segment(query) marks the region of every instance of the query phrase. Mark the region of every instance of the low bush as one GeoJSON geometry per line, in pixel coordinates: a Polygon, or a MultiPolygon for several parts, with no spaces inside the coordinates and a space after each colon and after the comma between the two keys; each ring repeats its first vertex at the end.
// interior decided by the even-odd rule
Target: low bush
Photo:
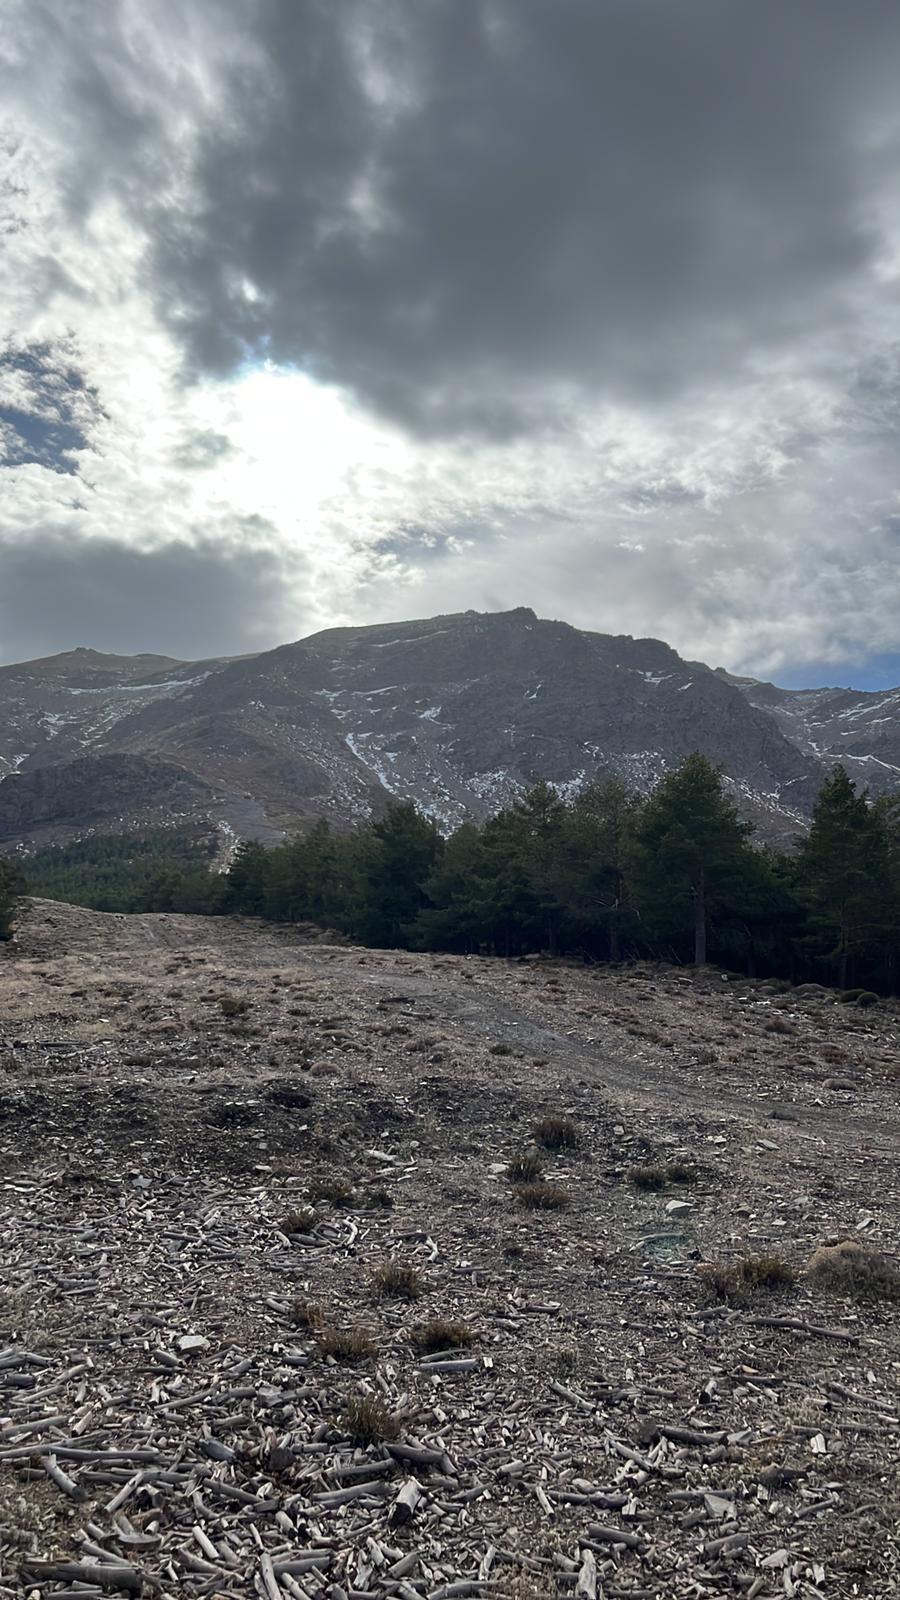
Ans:
{"type": "Polygon", "coordinates": [[[773,1255],[747,1256],[735,1263],[703,1263],[698,1269],[699,1274],[721,1300],[744,1300],[756,1293],[772,1292],[792,1287],[796,1280],[793,1268],[780,1257],[773,1255]]]}
{"type": "Polygon", "coordinates": [[[366,1359],[374,1353],[375,1345],[371,1335],[365,1330],[357,1328],[353,1329],[320,1328],[317,1335],[317,1346],[320,1354],[337,1362],[349,1364],[366,1359]]]}
{"type": "Polygon", "coordinates": [[[513,1184],[531,1182],[540,1178],[543,1170],[543,1163],[536,1151],[526,1151],[513,1156],[508,1163],[506,1170],[506,1176],[513,1184]]]}
{"type": "Polygon", "coordinates": [[[628,1174],[629,1180],[637,1187],[644,1190],[660,1190],[664,1188],[667,1180],[665,1167],[656,1165],[639,1165],[631,1168],[628,1174]]]}
{"type": "Polygon", "coordinates": [[[401,1299],[409,1301],[420,1297],[424,1289],[424,1282],[421,1272],[412,1265],[392,1260],[383,1264],[376,1269],[373,1275],[373,1285],[377,1294],[385,1297],[401,1299]]]}
{"type": "Polygon", "coordinates": [[[514,1185],[513,1191],[517,1203],[525,1208],[537,1210],[562,1210],[568,1208],[570,1201],[568,1193],[561,1187],[544,1182],[538,1181],[514,1185]]]}
{"type": "Polygon", "coordinates": [[[535,1122],[531,1132],[536,1142],[548,1150],[555,1151],[576,1149],[579,1142],[579,1129],[572,1118],[562,1115],[549,1115],[535,1122]]]}
{"type": "Polygon", "coordinates": [[[464,1347],[472,1343],[473,1336],[472,1331],[466,1323],[459,1321],[451,1321],[440,1319],[434,1319],[412,1329],[410,1335],[411,1342],[416,1349],[424,1353],[433,1353],[444,1350],[464,1347]]]}
{"type": "Polygon", "coordinates": [[[342,1425],[354,1442],[363,1445],[374,1444],[397,1438],[399,1431],[398,1420],[377,1397],[365,1394],[347,1398],[342,1418],[342,1425]]]}
{"type": "Polygon", "coordinates": [[[812,1255],[807,1268],[807,1275],[811,1282],[823,1290],[845,1294],[855,1299],[896,1301],[900,1299],[900,1272],[894,1264],[874,1249],[847,1240],[833,1245],[822,1246],[812,1255]]]}

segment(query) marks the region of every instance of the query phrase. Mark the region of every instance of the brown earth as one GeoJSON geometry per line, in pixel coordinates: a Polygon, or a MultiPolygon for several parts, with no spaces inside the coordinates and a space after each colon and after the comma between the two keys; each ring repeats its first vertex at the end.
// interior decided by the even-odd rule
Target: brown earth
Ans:
{"type": "Polygon", "coordinates": [[[896,1243],[900,1012],[892,1001],[859,1010],[828,995],[649,965],[618,970],[358,950],[246,921],[159,916],[112,917],[36,900],[0,964],[0,1594],[184,1593],[314,1597],[524,1595],[668,1597],[883,1596],[900,1592],[896,1528],[900,1330],[890,1270],[861,1298],[803,1275],[818,1246],[849,1238],[892,1259],[896,1243]],[[524,1207],[505,1174],[509,1160],[531,1150],[537,1118],[571,1118],[578,1146],[542,1153],[545,1200],[561,1190],[565,1209],[524,1207]],[[708,1266],[768,1256],[795,1270],[797,1282],[718,1299],[708,1266]],[[414,1269],[412,1302],[379,1295],[373,1274],[391,1261],[414,1269]],[[349,1363],[323,1353],[315,1327],[367,1334],[349,1363]],[[385,1442],[357,1443],[346,1410],[362,1397],[385,1442]],[[436,1320],[465,1326],[432,1332],[463,1347],[423,1355],[416,1331],[436,1320]]]}

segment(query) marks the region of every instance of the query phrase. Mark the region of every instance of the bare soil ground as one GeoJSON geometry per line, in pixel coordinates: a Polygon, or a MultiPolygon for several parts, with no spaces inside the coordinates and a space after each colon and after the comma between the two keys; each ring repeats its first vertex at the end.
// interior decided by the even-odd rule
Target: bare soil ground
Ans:
{"type": "Polygon", "coordinates": [[[899,1592],[900,1308],[893,1298],[823,1291],[803,1270],[818,1245],[850,1238],[893,1259],[897,1233],[900,1012],[890,1001],[862,1010],[824,994],[652,966],[614,970],[359,950],[248,922],[167,916],[111,917],[35,900],[0,965],[0,1595],[217,1594],[340,1600],[498,1595],[549,1597],[882,1597],[899,1592]],[[545,1209],[525,1206],[505,1172],[511,1158],[535,1152],[534,1123],[547,1115],[571,1119],[578,1144],[540,1153],[545,1209]],[[704,1265],[774,1255],[795,1270],[796,1282],[719,1300],[704,1265]],[[391,1263],[410,1268],[411,1300],[383,1293],[375,1274],[391,1263]]]}

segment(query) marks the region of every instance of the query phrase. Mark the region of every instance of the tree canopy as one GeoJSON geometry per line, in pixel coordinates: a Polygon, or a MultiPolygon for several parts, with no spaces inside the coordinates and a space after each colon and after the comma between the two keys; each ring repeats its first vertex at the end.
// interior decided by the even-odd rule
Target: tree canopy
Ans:
{"type": "MultiPolygon", "coordinates": [[[[30,890],[107,909],[235,912],[286,922],[312,922],[362,944],[518,956],[540,950],[600,961],[646,957],[703,964],[709,957],[734,968],[894,990],[900,965],[900,796],[870,800],[839,766],[822,786],[807,839],[785,852],[757,846],[751,825],[740,817],[729,780],[700,754],[693,754],[644,798],[615,780],[589,785],[567,799],[551,784],[537,783],[516,802],[481,823],[468,822],[446,837],[410,803],[390,800],[381,814],[352,832],[337,832],[320,819],[303,835],[270,848],[252,840],[241,843],[225,873],[210,870],[214,843],[165,829],[145,836],[98,837],[34,856],[27,865],[30,890]]],[[[9,923],[10,890],[0,877],[0,907],[9,923]]]]}

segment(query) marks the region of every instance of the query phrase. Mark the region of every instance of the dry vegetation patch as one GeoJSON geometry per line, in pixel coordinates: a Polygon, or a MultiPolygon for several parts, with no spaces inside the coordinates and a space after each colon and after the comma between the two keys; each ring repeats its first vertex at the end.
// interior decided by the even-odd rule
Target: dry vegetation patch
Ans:
{"type": "Polygon", "coordinates": [[[399,1420],[380,1399],[368,1393],[349,1396],[346,1400],[341,1419],[341,1425],[354,1442],[363,1445],[372,1445],[397,1438],[400,1431],[399,1420]]]}
{"type": "Polygon", "coordinates": [[[466,1347],[473,1342],[474,1334],[466,1322],[440,1319],[434,1319],[411,1329],[410,1340],[414,1347],[421,1352],[431,1354],[450,1349],[466,1347]]]}
{"type": "Polygon", "coordinates": [[[381,1264],[376,1268],[372,1276],[372,1281],[375,1292],[380,1296],[409,1301],[419,1298],[423,1294],[425,1285],[423,1276],[420,1270],[410,1264],[392,1260],[381,1264]]]}
{"type": "Polygon", "coordinates": [[[308,1234],[316,1224],[318,1220],[315,1210],[310,1205],[305,1205],[287,1212],[278,1220],[277,1225],[281,1232],[288,1236],[308,1234]]]}
{"type": "Polygon", "coordinates": [[[575,1150],[580,1143],[578,1126],[571,1117],[560,1115],[550,1115],[540,1119],[533,1125],[532,1136],[537,1144],[550,1151],[575,1150]]]}
{"type": "Polygon", "coordinates": [[[900,1299],[900,1272],[895,1264],[875,1250],[849,1240],[819,1247],[810,1259],[807,1269],[807,1276],[812,1283],[823,1290],[841,1293],[860,1300],[880,1300],[896,1302],[900,1299]]]}
{"type": "Polygon", "coordinates": [[[756,1294],[769,1293],[792,1287],[796,1281],[794,1269],[781,1257],[774,1255],[746,1256],[736,1262],[701,1263],[697,1272],[723,1302],[745,1300],[756,1294]]]}
{"type": "Polygon", "coordinates": [[[541,1178],[543,1171],[543,1162],[537,1151],[526,1151],[515,1155],[510,1160],[506,1169],[506,1177],[512,1184],[521,1184],[533,1182],[541,1178]]]}
{"type": "Polygon", "coordinates": [[[526,1209],[537,1210],[552,1210],[559,1211],[567,1209],[570,1204],[570,1197],[566,1190],[557,1185],[541,1181],[513,1185],[513,1194],[518,1204],[526,1209]]]}
{"type": "Polygon", "coordinates": [[[368,1358],[375,1354],[376,1345],[370,1333],[366,1330],[356,1328],[342,1329],[320,1326],[317,1333],[317,1347],[322,1357],[329,1357],[339,1363],[354,1363],[368,1358]]]}

